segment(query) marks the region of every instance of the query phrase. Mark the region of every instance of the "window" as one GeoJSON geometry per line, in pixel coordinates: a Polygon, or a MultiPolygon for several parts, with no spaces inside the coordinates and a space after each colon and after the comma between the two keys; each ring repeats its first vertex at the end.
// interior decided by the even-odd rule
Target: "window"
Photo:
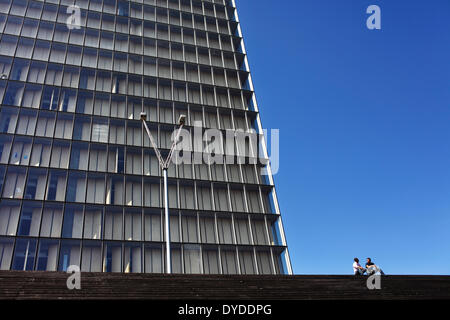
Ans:
{"type": "Polygon", "coordinates": [[[95,49],[89,48],[85,48],[83,54],[83,59],[82,66],[86,67],[95,68],[96,68],[97,64],[97,50],[95,49]]]}
{"type": "Polygon", "coordinates": [[[113,48],[114,38],[114,34],[110,32],[103,32],[101,33],[100,42],[100,48],[112,50],[113,48]]]}
{"type": "Polygon", "coordinates": [[[31,149],[32,145],[32,141],[30,138],[22,137],[16,137],[14,144],[12,147],[11,155],[10,164],[19,165],[28,165],[29,162],[31,149]]]}
{"type": "Polygon", "coordinates": [[[82,116],[76,116],[75,119],[75,125],[73,134],[73,138],[77,140],[80,140],[89,141],[91,136],[91,121],[90,117],[82,116]]]}
{"type": "Polygon", "coordinates": [[[142,58],[139,56],[130,56],[129,63],[129,72],[131,73],[142,74],[142,58]]]}
{"type": "Polygon", "coordinates": [[[29,270],[33,270],[34,266],[34,262],[36,250],[37,240],[33,239],[17,239],[14,253],[14,257],[12,266],[11,270],[18,270],[22,271],[29,270]]]}
{"type": "Polygon", "coordinates": [[[137,178],[127,177],[126,180],[126,205],[131,206],[141,206],[142,204],[142,200],[141,202],[142,196],[141,197],[142,190],[142,184],[141,179],[137,178]]]}
{"type": "Polygon", "coordinates": [[[46,240],[42,239],[39,243],[38,255],[37,260],[36,266],[36,270],[41,271],[57,271],[57,263],[58,253],[59,241],[55,240],[46,240]]]}
{"type": "Polygon", "coordinates": [[[7,35],[3,35],[2,39],[1,37],[0,48],[0,54],[12,56],[14,55],[16,49],[18,38],[14,36],[7,35]]]}
{"type": "Polygon", "coordinates": [[[101,50],[99,51],[98,64],[98,68],[101,69],[111,70],[112,68],[112,52],[101,50]]]}
{"type": "Polygon", "coordinates": [[[37,38],[39,39],[48,40],[52,40],[54,31],[55,24],[51,22],[41,21],[40,20],[39,27],[37,38]]]}
{"type": "Polygon", "coordinates": [[[88,241],[84,241],[83,244],[82,254],[81,269],[82,272],[102,272],[102,247],[101,243],[88,241]]]}
{"type": "Polygon", "coordinates": [[[142,173],[142,155],[141,150],[133,150],[129,148],[127,149],[126,160],[126,173],[128,174],[132,174],[141,175],[142,173]]]}
{"type": "Polygon", "coordinates": [[[56,168],[68,169],[69,155],[69,148],[70,144],[67,142],[55,141],[53,145],[50,162],[50,166],[56,168]]]}
{"type": "MultiPolygon", "coordinates": [[[[87,21],[87,27],[97,29],[101,28],[100,27],[100,23],[101,23],[100,19],[101,15],[100,14],[95,12],[90,11],[88,12],[87,21]]],[[[87,29],[86,31],[86,35],[87,34],[90,29],[87,29]]]]}
{"type": "Polygon", "coordinates": [[[42,209],[40,204],[35,203],[31,202],[25,202],[22,207],[22,211],[20,217],[20,221],[18,230],[16,234],[23,236],[38,236],[41,222],[42,209]]]}
{"type": "Polygon", "coordinates": [[[92,171],[97,171],[104,172],[106,171],[107,159],[107,153],[106,146],[100,145],[92,144],[90,149],[89,164],[89,170],[92,171]]]}
{"type": "Polygon", "coordinates": [[[220,274],[219,267],[219,259],[218,250],[215,248],[205,248],[202,253],[203,259],[203,268],[204,274],[220,274]]]}
{"type": "Polygon", "coordinates": [[[161,228],[161,212],[159,211],[151,211],[149,212],[145,212],[144,215],[144,241],[161,241],[162,237],[161,228]]]}
{"type": "MultiPolygon", "coordinates": [[[[66,25],[60,24],[56,24],[55,26],[54,37],[53,39],[54,41],[63,42],[67,43],[69,38],[69,30],[66,25]]],[[[63,10],[63,13],[61,14],[62,18],[60,22],[66,23],[67,16],[66,11],[67,10],[63,10]]],[[[61,7],[61,9],[64,9],[64,7],[61,7]]]]}
{"type": "Polygon", "coordinates": [[[10,155],[11,148],[12,136],[5,136],[1,135],[0,138],[0,163],[4,163],[2,164],[8,163],[10,155]]]}
{"type": "Polygon", "coordinates": [[[142,215],[140,209],[134,210],[126,209],[124,219],[125,240],[129,240],[140,241],[141,239],[141,235],[142,229],[141,231],[142,223],[142,215]]]}
{"type": "Polygon", "coordinates": [[[245,208],[244,198],[244,194],[242,189],[234,189],[232,190],[231,191],[231,198],[232,208],[234,212],[242,212],[246,211],[245,208]]]}
{"type": "Polygon", "coordinates": [[[163,251],[161,245],[157,245],[157,244],[150,245],[146,244],[145,247],[144,251],[145,257],[145,269],[144,269],[146,273],[159,273],[163,272],[163,267],[164,263],[162,255],[163,251]]]}
{"type": "Polygon", "coordinates": [[[86,186],[86,176],[84,173],[76,172],[70,172],[69,175],[67,185],[67,190],[66,201],[71,202],[84,202],[85,200],[86,186]]]}
{"type": "Polygon", "coordinates": [[[149,39],[145,38],[144,41],[144,55],[149,56],[156,56],[156,41],[152,39],[149,39]]]}
{"type": "Polygon", "coordinates": [[[121,209],[111,208],[107,208],[105,215],[105,228],[104,235],[105,239],[112,240],[123,240],[123,213],[121,209]]]}
{"type": "MultiPolygon", "coordinates": [[[[83,238],[88,239],[102,239],[102,221],[103,211],[101,207],[87,207],[85,211],[84,220],[84,227],[83,238]]],[[[97,258],[100,260],[100,257],[97,258]]]]}
{"type": "Polygon", "coordinates": [[[36,128],[37,112],[25,109],[22,109],[20,112],[19,119],[17,124],[17,128],[16,133],[19,134],[30,135],[34,135],[34,129],[36,128]]]}
{"type": "Polygon", "coordinates": [[[70,240],[66,240],[61,242],[61,246],[59,256],[59,260],[58,271],[62,271],[66,272],[68,267],[72,265],[80,266],[81,251],[80,248],[80,241],[70,240]]]}
{"type": "Polygon", "coordinates": [[[62,228],[63,216],[63,208],[62,204],[46,204],[43,210],[42,216],[42,220],[40,234],[41,237],[60,237],[62,228]]]}
{"type": "Polygon", "coordinates": [[[79,88],[84,89],[91,89],[95,87],[95,70],[84,68],[82,68],[80,73],[79,88]]]}
{"type": "Polygon", "coordinates": [[[10,167],[6,176],[3,191],[3,197],[8,198],[19,198],[19,199],[23,198],[25,180],[26,168],[10,167]]]}
{"type": "MultiPolygon", "coordinates": [[[[127,72],[128,68],[127,65],[127,54],[119,53],[114,53],[114,70],[116,71],[123,72],[127,72]]],[[[114,91],[114,83],[113,85],[113,93],[117,93],[120,91],[114,91]]],[[[122,92],[120,93],[124,93],[126,92],[122,92]]],[[[123,88],[124,90],[126,89],[124,88],[123,88]]]]}
{"type": "Polygon", "coordinates": [[[241,271],[241,274],[256,274],[254,255],[253,251],[252,251],[248,249],[239,249],[239,259],[241,271]]]}
{"type": "Polygon", "coordinates": [[[46,188],[47,176],[47,170],[43,169],[30,169],[28,175],[24,199],[44,200],[44,193],[46,188]]]}
{"type": "MultiPolygon", "coordinates": [[[[145,204],[143,204],[147,207],[159,207],[161,206],[160,201],[160,184],[159,180],[155,180],[151,179],[149,180],[145,179],[144,182],[144,196],[145,204]]],[[[155,158],[151,160],[153,161],[157,161],[155,156],[155,158]]]]}
{"type": "Polygon", "coordinates": [[[111,143],[120,144],[124,144],[125,139],[124,135],[125,131],[125,125],[123,121],[116,120],[112,120],[110,121],[109,132],[109,142],[111,143]]]}
{"type": "Polygon", "coordinates": [[[46,200],[59,201],[64,201],[65,190],[66,184],[66,172],[64,171],[51,171],[49,177],[47,186],[46,199],[46,200]]]}
{"type": "Polygon", "coordinates": [[[78,205],[73,205],[69,204],[65,206],[62,233],[62,237],[67,238],[81,238],[82,233],[83,219],[83,207],[78,205]]]}
{"type": "Polygon", "coordinates": [[[115,36],[115,49],[116,51],[120,51],[127,52],[128,50],[128,36],[126,35],[121,34],[117,33],[115,36]]]}
{"type": "Polygon", "coordinates": [[[62,82],[63,74],[63,66],[61,65],[53,64],[49,64],[48,66],[46,75],[45,80],[45,84],[52,85],[60,86],[62,82]]]}
{"type": "Polygon", "coordinates": [[[41,109],[50,110],[57,110],[58,101],[59,99],[59,95],[60,89],[56,87],[49,87],[45,86],[43,92],[43,96],[41,104],[41,109]]]}
{"type": "Polygon", "coordinates": [[[221,250],[221,256],[222,268],[223,274],[238,274],[237,259],[236,250],[234,249],[225,249],[225,248],[221,250]]]}
{"type": "Polygon", "coordinates": [[[199,219],[200,228],[201,242],[206,243],[216,243],[216,234],[215,219],[214,215],[208,215],[210,214],[206,215],[201,215],[199,219]]]}
{"type": "Polygon", "coordinates": [[[37,122],[36,129],[36,135],[39,136],[52,137],[55,125],[55,115],[54,113],[46,112],[40,112],[37,122]]]}
{"type": "Polygon", "coordinates": [[[28,10],[27,11],[26,16],[32,18],[39,19],[41,15],[43,4],[43,3],[36,1],[30,1],[28,6],[28,10]]]}
{"type": "Polygon", "coordinates": [[[122,245],[117,243],[114,243],[110,242],[112,243],[107,243],[105,244],[103,261],[104,261],[103,272],[122,272],[122,245]]]}
{"type": "Polygon", "coordinates": [[[50,43],[46,41],[38,40],[37,39],[35,46],[33,57],[33,59],[45,61],[48,61],[49,59],[50,47],[50,43]]]}
{"type": "Polygon", "coordinates": [[[122,176],[108,176],[107,181],[106,203],[109,204],[119,205],[123,205],[124,197],[124,181],[122,176]]]}
{"type": "Polygon", "coordinates": [[[88,166],[88,147],[89,145],[85,143],[76,142],[72,143],[72,144],[70,160],[69,168],[72,169],[83,170],[87,170],[88,166]]]}
{"type": "Polygon", "coordinates": [[[224,244],[234,244],[234,236],[233,238],[234,233],[232,224],[232,220],[231,218],[223,217],[218,217],[217,220],[218,229],[219,243],[224,244]]]}
{"type": "Polygon", "coordinates": [[[132,35],[139,36],[141,37],[143,32],[142,27],[142,22],[141,20],[131,19],[130,24],[130,34],[132,35]]]}
{"type": "Polygon", "coordinates": [[[183,246],[184,260],[184,272],[188,274],[200,274],[201,272],[200,246],[198,245],[185,245],[183,246]]]}
{"type": "Polygon", "coordinates": [[[129,15],[129,5],[128,1],[119,0],[117,4],[117,14],[120,16],[128,17],[129,15]]]}
{"type": "Polygon", "coordinates": [[[90,174],[88,175],[87,184],[87,195],[86,202],[91,203],[103,204],[105,201],[105,176],[100,174],[90,174]]]}
{"type": "Polygon", "coordinates": [[[214,186],[215,208],[216,206],[216,211],[230,211],[229,207],[228,194],[226,187],[214,186]]]}
{"type": "MultiPolygon", "coordinates": [[[[96,93],[95,96],[95,102],[93,106],[93,113],[96,115],[109,116],[109,107],[110,109],[109,100],[110,96],[107,94],[96,93]]],[[[108,78],[109,74],[99,74],[97,81],[98,86],[108,85],[108,83],[107,83],[110,78],[108,78]]],[[[92,113],[92,110],[88,111],[83,112],[85,113],[92,113]]]]}
{"type": "Polygon", "coordinates": [[[251,244],[250,233],[248,217],[244,216],[242,217],[236,217],[234,220],[235,224],[235,228],[237,243],[242,245],[246,245],[251,244]]]}
{"type": "MultiPolygon", "coordinates": [[[[3,101],[3,104],[7,105],[20,106],[24,89],[24,84],[20,83],[10,82],[6,90],[3,101]]],[[[7,118],[3,118],[3,109],[2,111],[1,130],[4,130],[3,119],[7,119],[7,118]]],[[[9,124],[9,118],[7,121],[9,124]]],[[[2,131],[0,132],[4,132],[6,131],[2,131]]]]}
{"type": "Polygon", "coordinates": [[[127,93],[130,95],[138,96],[142,96],[142,78],[137,76],[129,76],[128,81],[128,88],[127,93]]]}
{"type": "Polygon", "coordinates": [[[194,214],[184,214],[181,220],[182,224],[182,228],[183,242],[188,243],[195,243],[199,242],[198,239],[197,218],[198,217],[194,214]]]}
{"type": "Polygon", "coordinates": [[[80,75],[80,69],[77,67],[65,66],[64,70],[63,85],[63,86],[77,88],[78,86],[80,75]]]}
{"type": "Polygon", "coordinates": [[[68,48],[67,53],[66,63],[68,64],[75,65],[81,65],[81,54],[82,50],[81,47],[73,46],[69,45],[67,48],[68,48]]]}
{"type": "Polygon", "coordinates": [[[30,61],[26,60],[19,59],[15,59],[14,64],[12,68],[11,73],[9,77],[12,80],[26,81],[27,78],[30,61]]]}
{"type": "Polygon", "coordinates": [[[14,240],[10,238],[0,238],[0,270],[9,270],[12,258],[13,248],[14,244],[14,240]]]}
{"type": "MultiPolygon", "coordinates": [[[[14,202],[2,201],[2,205],[0,208],[0,235],[15,236],[19,220],[20,204],[14,202]]],[[[4,249],[2,246],[2,238],[0,238],[0,254],[4,249]]],[[[1,261],[1,253],[0,255],[0,263],[1,261]]]]}
{"type": "Polygon", "coordinates": [[[203,186],[205,187],[198,186],[197,190],[198,204],[199,210],[212,210],[211,192],[211,188],[208,186],[203,186]]]}
{"type": "Polygon", "coordinates": [[[108,141],[108,135],[109,131],[108,120],[106,119],[95,119],[93,120],[92,129],[92,138],[91,140],[95,142],[102,142],[107,143],[108,141]]]}
{"type": "MultiPolygon", "coordinates": [[[[67,139],[71,139],[72,135],[73,125],[73,117],[72,115],[62,114],[63,113],[59,114],[56,123],[54,138],[67,139]]],[[[59,111],[75,111],[74,110],[74,103],[69,106],[73,106],[70,110],[68,110],[67,105],[66,107],[66,102],[63,102],[63,99],[61,99],[59,111]]],[[[69,93],[65,93],[66,96],[69,93]]]]}
{"type": "Polygon", "coordinates": [[[31,157],[30,165],[35,166],[48,167],[50,162],[51,145],[51,141],[39,139],[35,139],[33,146],[31,157]]]}

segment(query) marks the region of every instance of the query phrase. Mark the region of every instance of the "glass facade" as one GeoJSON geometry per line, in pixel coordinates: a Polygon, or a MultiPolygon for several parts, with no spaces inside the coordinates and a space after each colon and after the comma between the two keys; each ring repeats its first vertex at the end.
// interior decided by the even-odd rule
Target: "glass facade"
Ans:
{"type": "MultiPolygon", "coordinates": [[[[140,112],[146,112],[149,126],[164,156],[172,144],[171,135],[181,114],[186,115],[186,129],[193,132],[196,128],[226,130],[255,130],[261,134],[261,125],[234,1],[224,0],[132,0],[0,0],[0,270],[65,271],[69,265],[78,265],[84,272],[136,272],[159,273],[164,271],[164,230],[162,173],[140,119],[140,112]],[[70,5],[80,9],[80,28],[68,28],[70,5]]],[[[171,164],[169,171],[169,193],[172,269],[175,273],[232,274],[292,274],[272,177],[260,174],[265,166],[255,161],[257,151],[252,151],[243,163],[225,164],[171,164]]],[[[227,151],[224,145],[218,153],[225,158],[227,151]]]]}

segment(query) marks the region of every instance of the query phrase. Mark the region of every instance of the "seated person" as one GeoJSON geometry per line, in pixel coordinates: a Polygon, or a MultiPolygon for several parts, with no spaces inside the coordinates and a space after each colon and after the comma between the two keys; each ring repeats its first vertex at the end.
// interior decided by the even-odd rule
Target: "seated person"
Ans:
{"type": "Polygon", "coordinates": [[[367,274],[370,275],[375,274],[378,270],[377,266],[371,261],[371,258],[367,258],[366,261],[366,266],[367,274]]]}
{"type": "Polygon", "coordinates": [[[367,271],[359,264],[359,260],[358,258],[354,258],[353,268],[354,274],[355,275],[362,275],[367,271]]]}

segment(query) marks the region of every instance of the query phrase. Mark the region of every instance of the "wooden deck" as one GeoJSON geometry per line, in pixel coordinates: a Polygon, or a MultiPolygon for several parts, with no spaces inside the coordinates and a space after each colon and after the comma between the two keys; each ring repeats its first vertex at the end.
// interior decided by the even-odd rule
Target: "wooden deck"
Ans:
{"type": "Polygon", "coordinates": [[[30,272],[0,271],[0,299],[80,299],[84,300],[97,299],[162,299],[195,300],[215,299],[246,300],[345,300],[363,299],[370,300],[427,299],[450,299],[450,276],[381,276],[381,290],[368,290],[366,286],[366,277],[323,275],[314,276],[310,275],[288,276],[233,276],[211,275],[184,275],[140,274],[81,273],[81,290],[67,290],[66,281],[69,275],[61,272],[30,272]]]}

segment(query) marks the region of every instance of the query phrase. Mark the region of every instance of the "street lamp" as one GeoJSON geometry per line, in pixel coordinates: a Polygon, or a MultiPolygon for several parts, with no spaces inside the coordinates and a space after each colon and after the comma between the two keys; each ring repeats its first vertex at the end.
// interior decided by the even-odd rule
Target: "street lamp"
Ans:
{"type": "Polygon", "coordinates": [[[165,217],[165,230],[166,252],[166,273],[171,274],[171,267],[170,244],[170,232],[169,215],[168,192],[168,170],[172,156],[179,138],[182,129],[185,124],[186,116],[181,114],[178,121],[179,126],[180,126],[174,140],[166,160],[163,159],[159,150],[151,134],[146,122],[147,116],[146,112],[141,112],[140,116],[157,157],[161,168],[163,172],[164,182],[164,195],[165,217]]]}

